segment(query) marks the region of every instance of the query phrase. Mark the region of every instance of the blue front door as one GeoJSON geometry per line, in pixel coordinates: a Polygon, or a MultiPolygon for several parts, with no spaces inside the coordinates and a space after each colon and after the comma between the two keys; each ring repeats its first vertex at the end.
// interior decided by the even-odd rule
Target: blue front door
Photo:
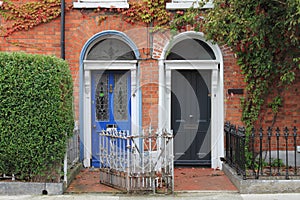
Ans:
{"type": "Polygon", "coordinates": [[[96,167],[100,167],[100,156],[101,152],[99,152],[99,133],[103,130],[107,130],[105,129],[115,127],[119,130],[130,130],[131,125],[130,100],[130,71],[96,71],[92,73],[92,166],[96,167]]]}

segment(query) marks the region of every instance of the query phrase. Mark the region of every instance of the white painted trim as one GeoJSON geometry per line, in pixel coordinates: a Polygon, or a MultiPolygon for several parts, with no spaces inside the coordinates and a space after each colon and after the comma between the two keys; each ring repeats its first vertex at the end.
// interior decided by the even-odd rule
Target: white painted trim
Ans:
{"type": "Polygon", "coordinates": [[[73,8],[99,8],[97,7],[104,8],[129,8],[129,3],[128,5],[127,0],[78,0],[77,2],[73,2],[73,8]]]}
{"type": "Polygon", "coordinates": [[[84,60],[84,98],[83,102],[84,106],[84,149],[84,159],[83,161],[84,167],[90,167],[90,160],[92,157],[92,126],[91,103],[92,105],[91,98],[92,89],[91,86],[91,72],[97,70],[101,71],[106,70],[130,70],[131,74],[131,128],[132,134],[138,134],[139,128],[139,107],[138,109],[139,103],[139,94],[137,86],[138,82],[137,71],[137,60],[119,61],[90,61],[84,60]]]}
{"type": "Polygon", "coordinates": [[[137,83],[138,78],[137,73],[137,69],[135,68],[136,69],[131,69],[131,134],[134,135],[139,135],[139,126],[140,128],[139,119],[139,114],[140,116],[139,107],[139,102],[138,81],[137,83]]]}
{"type": "Polygon", "coordinates": [[[166,70],[165,68],[166,75],[165,79],[166,83],[165,82],[166,86],[165,96],[166,100],[165,98],[166,114],[166,120],[167,130],[171,130],[171,68],[168,69],[170,70],[166,70]]]}
{"type": "Polygon", "coordinates": [[[119,69],[126,70],[131,70],[136,69],[136,65],[137,61],[136,60],[132,60],[126,61],[125,60],[121,61],[103,60],[105,61],[89,60],[84,60],[85,70],[121,70],[119,69]]]}
{"type": "MultiPolygon", "coordinates": [[[[220,95],[218,92],[219,87],[218,85],[219,81],[218,74],[218,70],[212,70],[211,79],[211,156],[212,168],[219,168],[223,165],[219,164],[220,158],[218,150],[221,148],[219,146],[221,145],[218,140],[219,138],[218,125],[218,117],[219,113],[218,102],[218,98],[220,95]]],[[[223,136],[223,131],[221,133],[223,136]]]]}
{"type": "Polygon", "coordinates": [[[159,61],[159,108],[159,129],[165,128],[171,130],[171,71],[179,69],[211,70],[211,92],[212,96],[211,101],[211,162],[211,167],[222,169],[222,163],[219,158],[224,156],[224,139],[223,135],[224,121],[224,113],[223,70],[223,57],[220,48],[208,41],[205,41],[204,34],[195,32],[184,32],[174,37],[165,47],[162,53],[161,59],[159,61]],[[217,60],[208,60],[203,61],[199,60],[195,61],[185,60],[164,60],[170,48],[178,42],[188,38],[194,38],[202,40],[208,44],[214,52],[217,60]]]}
{"type": "Polygon", "coordinates": [[[90,165],[90,160],[92,157],[91,138],[91,125],[92,127],[91,119],[91,71],[87,71],[89,70],[85,71],[84,72],[84,116],[85,116],[83,121],[84,123],[84,155],[83,164],[85,167],[89,167],[90,165]],[[90,117],[86,117],[86,116],[90,116],[90,117]]]}
{"type": "Polygon", "coordinates": [[[177,69],[192,69],[209,70],[214,70],[218,69],[218,66],[219,62],[214,60],[165,60],[164,62],[166,65],[166,69],[176,70],[177,69]],[[183,66],[184,64],[184,68],[183,66]]]}
{"type": "Polygon", "coordinates": [[[166,115],[168,112],[166,106],[165,108],[166,94],[167,91],[166,86],[166,79],[165,81],[166,76],[166,72],[164,66],[164,61],[163,59],[159,59],[158,63],[159,71],[159,100],[158,105],[159,103],[158,120],[158,126],[159,130],[162,130],[162,128],[171,127],[167,125],[168,121],[166,115]]]}
{"type": "MultiPolygon", "coordinates": [[[[177,9],[187,9],[192,7],[193,5],[193,8],[199,8],[199,2],[201,2],[201,0],[200,1],[196,0],[172,0],[172,2],[168,3],[166,3],[166,9],[172,10],[177,9]]],[[[205,4],[202,8],[205,9],[210,8],[214,8],[213,1],[214,0],[211,0],[205,4]]]]}

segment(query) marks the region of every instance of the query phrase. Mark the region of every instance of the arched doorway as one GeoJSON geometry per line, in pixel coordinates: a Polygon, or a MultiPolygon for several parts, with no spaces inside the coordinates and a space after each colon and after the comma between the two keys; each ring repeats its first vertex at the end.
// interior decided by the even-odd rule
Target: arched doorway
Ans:
{"type": "Polygon", "coordinates": [[[204,39],[203,33],[190,32],[186,32],[178,35],[166,46],[160,64],[160,101],[159,101],[162,112],[159,113],[159,127],[173,130],[174,134],[174,163],[178,165],[207,165],[213,168],[221,168],[221,163],[219,159],[223,156],[224,145],[223,140],[223,63],[221,52],[217,45],[214,45],[204,39]]]}
{"type": "Polygon", "coordinates": [[[140,114],[138,109],[139,101],[138,79],[137,75],[138,67],[137,61],[139,57],[139,53],[133,42],[123,33],[116,31],[104,31],[93,36],[85,45],[81,53],[80,86],[80,121],[81,143],[81,148],[83,163],[85,167],[100,167],[99,154],[99,132],[108,128],[116,128],[119,130],[129,130],[133,135],[138,132],[140,114]]]}

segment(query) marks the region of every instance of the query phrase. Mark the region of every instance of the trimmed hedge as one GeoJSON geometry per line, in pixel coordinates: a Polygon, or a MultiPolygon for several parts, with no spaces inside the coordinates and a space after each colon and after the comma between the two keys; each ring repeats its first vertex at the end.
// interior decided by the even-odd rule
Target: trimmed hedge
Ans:
{"type": "Polygon", "coordinates": [[[72,102],[73,104],[73,83],[68,64],[63,60],[52,56],[36,55],[21,53],[8,53],[0,52],[0,174],[6,174],[10,175],[15,174],[18,179],[30,181],[55,181],[56,182],[60,180],[61,166],[66,149],[67,135],[72,135],[74,124],[72,102]]]}

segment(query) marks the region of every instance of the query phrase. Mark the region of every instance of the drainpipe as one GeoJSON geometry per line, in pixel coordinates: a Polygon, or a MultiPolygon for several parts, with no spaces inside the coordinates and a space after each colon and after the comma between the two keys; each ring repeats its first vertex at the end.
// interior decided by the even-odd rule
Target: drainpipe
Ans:
{"type": "MultiPolygon", "coordinates": [[[[65,59],[65,0],[61,0],[61,17],[60,26],[61,24],[60,33],[61,37],[60,38],[61,56],[62,59],[65,59]]],[[[64,159],[64,183],[66,188],[68,184],[67,174],[68,168],[67,162],[68,160],[67,155],[68,147],[68,143],[67,141],[66,147],[66,151],[64,159]]],[[[67,136],[66,137],[67,139],[67,136]]]]}
{"type": "Polygon", "coordinates": [[[153,21],[151,21],[150,24],[150,29],[151,27],[149,39],[150,41],[150,58],[153,59],[153,21]]]}
{"type": "Polygon", "coordinates": [[[64,59],[65,59],[65,0],[61,0],[61,24],[60,22],[61,28],[60,30],[61,32],[60,44],[61,50],[61,58],[64,59]]]}

